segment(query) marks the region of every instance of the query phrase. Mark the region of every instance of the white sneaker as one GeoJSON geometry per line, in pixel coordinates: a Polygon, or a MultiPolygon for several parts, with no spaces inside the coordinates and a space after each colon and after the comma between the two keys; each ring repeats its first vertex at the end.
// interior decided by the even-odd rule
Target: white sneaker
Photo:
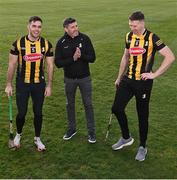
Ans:
{"type": "Polygon", "coordinates": [[[17,133],[14,139],[14,145],[16,148],[20,148],[20,144],[21,134],[19,134],[17,133]]]}
{"type": "Polygon", "coordinates": [[[36,146],[38,151],[45,151],[46,150],[45,145],[41,142],[40,137],[34,137],[34,142],[36,146]]]}

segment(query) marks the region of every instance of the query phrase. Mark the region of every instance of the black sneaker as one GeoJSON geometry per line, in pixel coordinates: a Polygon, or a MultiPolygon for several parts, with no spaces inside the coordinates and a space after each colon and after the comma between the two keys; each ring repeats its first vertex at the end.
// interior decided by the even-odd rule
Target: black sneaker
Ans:
{"type": "Polygon", "coordinates": [[[63,137],[64,140],[69,140],[70,139],[77,133],[76,130],[68,130],[67,132],[63,137]]]}
{"type": "Polygon", "coordinates": [[[88,137],[88,142],[91,143],[96,143],[96,138],[95,134],[91,133],[90,133],[88,137]]]}

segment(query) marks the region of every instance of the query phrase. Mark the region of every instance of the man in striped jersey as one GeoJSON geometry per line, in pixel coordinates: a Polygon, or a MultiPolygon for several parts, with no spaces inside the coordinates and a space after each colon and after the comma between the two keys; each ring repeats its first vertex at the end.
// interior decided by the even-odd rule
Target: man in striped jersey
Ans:
{"type": "Polygon", "coordinates": [[[40,136],[42,125],[42,110],[44,98],[46,96],[51,96],[51,90],[53,74],[53,60],[54,62],[52,46],[50,42],[40,36],[42,28],[42,20],[39,16],[34,16],[29,19],[28,26],[28,35],[22,37],[15,41],[12,45],[9,56],[9,63],[7,75],[7,83],[5,91],[8,96],[12,96],[12,82],[17,62],[18,64],[17,68],[16,85],[16,100],[18,111],[16,118],[17,133],[14,139],[14,144],[16,148],[20,148],[20,143],[22,131],[23,126],[25,122],[25,118],[27,111],[29,97],[31,96],[33,104],[34,120],[35,133],[34,142],[36,146],[38,151],[42,151],[46,149],[44,144],[40,141],[40,136]],[[44,68],[45,60],[47,64],[48,76],[48,81],[47,86],[45,82],[44,72],[44,68]]]}
{"type": "Polygon", "coordinates": [[[147,149],[146,144],[148,129],[149,103],[153,80],[165,72],[170,66],[175,59],[173,54],[169,47],[164,44],[157,35],[151,32],[145,28],[144,14],[139,11],[133,13],[129,18],[129,24],[131,32],[127,33],[125,41],[125,48],[123,56],[120,65],[118,76],[115,82],[117,89],[114,102],[112,108],[112,113],[114,113],[117,118],[122,132],[122,136],[117,143],[112,146],[112,150],[117,150],[122,148],[125,146],[131,145],[134,141],[129,132],[127,118],[125,112],[125,108],[128,103],[134,95],[136,99],[136,105],[138,116],[139,124],[139,128],[140,142],[137,155],[136,155],[135,159],[139,161],[144,161],[147,153],[147,149]],[[152,68],[154,61],[154,57],[157,50],[164,58],[163,61],[159,68],[154,72],[152,72],[152,68]]]}

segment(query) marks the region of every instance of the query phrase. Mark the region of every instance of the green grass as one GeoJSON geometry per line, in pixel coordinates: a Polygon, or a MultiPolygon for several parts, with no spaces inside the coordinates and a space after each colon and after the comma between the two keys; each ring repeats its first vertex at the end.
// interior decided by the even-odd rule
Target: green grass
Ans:
{"type": "MultiPolygon", "coordinates": [[[[127,17],[132,12],[136,10],[141,10],[146,14],[147,28],[159,35],[164,42],[168,44],[175,54],[177,54],[176,44],[177,40],[176,34],[177,34],[176,24],[177,20],[177,4],[176,0],[150,0],[146,1],[138,0],[136,1],[128,0],[41,0],[0,0],[0,85],[0,178],[165,178],[177,178],[177,120],[176,106],[177,98],[176,91],[177,87],[176,82],[177,77],[176,62],[172,67],[165,75],[155,80],[150,105],[150,123],[148,141],[148,156],[145,162],[139,163],[134,160],[139,142],[138,125],[134,99],[127,105],[127,113],[129,120],[129,125],[132,135],[135,139],[135,143],[131,146],[117,152],[112,152],[111,145],[116,142],[120,134],[117,122],[114,117],[108,142],[104,141],[110,110],[114,97],[115,89],[114,84],[124,47],[124,35],[129,30],[127,17]],[[63,71],[55,68],[53,88],[53,95],[45,100],[44,111],[44,120],[42,134],[42,138],[47,147],[47,151],[43,153],[36,152],[33,143],[34,130],[33,125],[33,116],[30,102],[23,133],[22,146],[18,151],[10,151],[7,146],[8,136],[8,100],[4,93],[9,49],[13,41],[17,38],[27,33],[26,28],[28,18],[33,15],[38,15],[42,17],[43,21],[43,36],[50,40],[54,47],[59,37],[63,36],[62,21],[65,17],[71,16],[75,17],[78,21],[81,31],[87,34],[91,37],[96,51],[97,59],[95,63],[90,66],[91,68],[93,84],[93,101],[95,109],[95,115],[97,131],[97,143],[93,145],[88,144],[85,117],[80,95],[78,92],[76,101],[78,133],[72,141],[64,142],[62,138],[67,126],[66,119],[65,100],[63,80],[63,71]]],[[[160,57],[156,56],[154,70],[162,62],[160,57]]],[[[13,118],[15,127],[15,117],[16,111],[15,98],[14,96],[13,107],[13,118]]]]}

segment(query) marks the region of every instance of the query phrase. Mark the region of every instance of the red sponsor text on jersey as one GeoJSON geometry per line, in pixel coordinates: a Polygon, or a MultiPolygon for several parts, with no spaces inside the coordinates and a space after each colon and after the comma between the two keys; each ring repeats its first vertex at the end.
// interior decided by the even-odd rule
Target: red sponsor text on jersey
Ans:
{"type": "Polygon", "coordinates": [[[43,58],[43,54],[35,53],[31,53],[33,54],[28,54],[23,56],[23,59],[26,61],[35,62],[42,59],[43,58]]]}
{"type": "Polygon", "coordinates": [[[137,56],[145,53],[146,51],[146,49],[139,47],[133,47],[129,49],[129,51],[130,55],[137,56]]]}

